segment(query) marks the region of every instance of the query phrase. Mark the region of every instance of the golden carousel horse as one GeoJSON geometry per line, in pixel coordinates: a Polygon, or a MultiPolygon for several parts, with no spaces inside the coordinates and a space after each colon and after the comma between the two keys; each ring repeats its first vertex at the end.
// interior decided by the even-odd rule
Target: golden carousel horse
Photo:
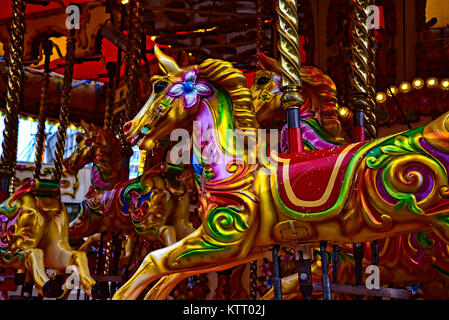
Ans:
{"type": "Polygon", "coordinates": [[[86,294],[97,297],[97,285],[94,279],[90,276],[86,254],[72,249],[69,244],[69,223],[67,210],[61,200],[59,184],[49,180],[35,179],[26,182],[11,196],[0,205],[0,266],[10,267],[27,271],[32,277],[38,293],[47,297],[56,297],[62,295],[62,283],[50,280],[45,269],[49,268],[64,273],[68,266],[75,265],[78,269],[80,283],[86,294]]]}
{"type": "MultiPolygon", "coordinates": [[[[155,46],[155,52],[166,75],[153,77],[153,92],[145,105],[132,121],[125,124],[124,130],[128,140],[142,149],[151,150],[175,128],[191,129],[193,120],[192,163],[201,190],[199,204],[202,225],[191,234],[172,245],[149,253],[132,278],[114,294],[114,299],[135,299],[151,282],[168,275],[179,273],[189,275],[226,269],[260,258],[267,249],[277,244],[316,243],[322,241],[357,243],[430,229],[447,243],[449,239],[447,156],[449,150],[448,113],[424,127],[380,139],[323,150],[308,151],[303,153],[282,155],[272,152],[267,162],[264,140],[256,149],[260,162],[253,163],[253,149],[248,152],[235,147],[234,139],[227,139],[229,131],[241,129],[251,139],[259,138],[250,91],[246,87],[246,80],[243,74],[229,63],[211,58],[201,64],[182,69],[155,46]]],[[[167,278],[163,278],[152,289],[163,290],[167,278]]]]}

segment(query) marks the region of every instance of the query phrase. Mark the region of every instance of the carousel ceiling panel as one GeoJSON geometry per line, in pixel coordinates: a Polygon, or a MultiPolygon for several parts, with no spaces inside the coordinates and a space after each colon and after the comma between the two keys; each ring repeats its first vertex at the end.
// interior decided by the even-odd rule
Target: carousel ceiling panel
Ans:
{"type": "MultiPolygon", "coordinates": [[[[65,11],[64,7],[52,1],[45,6],[39,5],[28,4],[26,14],[26,26],[24,56],[23,56],[25,64],[35,63],[41,60],[41,51],[40,46],[42,41],[50,37],[55,37],[68,36],[69,30],[66,26],[66,20],[68,16],[65,11]]],[[[77,40],[76,57],[79,59],[87,58],[92,59],[96,58],[100,59],[99,45],[98,42],[101,28],[109,16],[104,5],[98,1],[93,1],[80,0],[76,1],[63,1],[64,5],[75,3],[79,4],[81,11],[80,21],[81,25],[80,31],[77,35],[77,40]]],[[[3,45],[4,50],[6,51],[9,43],[9,34],[8,29],[10,24],[11,8],[10,0],[6,0],[9,3],[1,6],[7,9],[2,14],[0,21],[0,41],[3,45]]],[[[47,3],[45,0],[41,3],[47,3]]]]}
{"type": "MultiPolygon", "coordinates": [[[[212,1],[208,0],[198,1],[162,0],[146,0],[145,5],[145,10],[154,16],[154,27],[153,34],[157,37],[156,41],[170,46],[166,51],[170,54],[171,51],[187,51],[195,56],[200,55],[199,60],[209,57],[219,58],[235,62],[242,68],[255,67],[257,8],[257,1],[212,1]]],[[[272,1],[264,1],[265,6],[263,15],[265,31],[267,41],[266,48],[271,50],[271,30],[273,26],[273,21],[272,17],[274,14],[272,1]]]]}
{"type": "MultiPolygon", "coordinates": [[[[78,122],[82,119],[90,121],[102,125],[105,106],[105,85],[96,81],[74,80],[72,84],[70,118],[71,121],[78,122]]],[[[36,115],[38,113],[41,91],[41,85],[43,78],[43,73],[42,71],[26,67],[23,90],[23,104],[21,110],[22,113],[36,115]]],[[[55,73],[51,73],[47,96],[48,100],[47,114],[47,118],[52,119],[58,119],[63,83],[63,76],[55,73]]],[[[8,68],[5,62],[0,62],[0,108],[3,108],[6,100],[6,88],[8,68]]]]}

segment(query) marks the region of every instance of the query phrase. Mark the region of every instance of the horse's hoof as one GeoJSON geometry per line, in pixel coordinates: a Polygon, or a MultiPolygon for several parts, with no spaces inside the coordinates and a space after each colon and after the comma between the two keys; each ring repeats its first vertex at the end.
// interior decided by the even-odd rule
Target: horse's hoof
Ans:
{"type": "Polygon", "coordinates": [[[98,282],[92,287],[91,294],[92,292],[92,297],[96,300],[105,300],[110,297],[110,293],[109,286],[108,282],[98,282]]]}
{"type": "Polygon", "coordinates": [[[62,287],[60,281],[56,280],[48,280],[44,285],[42,289],[43,293],[44,296],[48,298],[55,298],[60,297],[63,293],[62,287]]]}
{"type": "Polygon", "coordinates": [[[14,283],[17,285],[23,285],[25,281],[25,273],[16,273],[14,277],[14,283]]]}

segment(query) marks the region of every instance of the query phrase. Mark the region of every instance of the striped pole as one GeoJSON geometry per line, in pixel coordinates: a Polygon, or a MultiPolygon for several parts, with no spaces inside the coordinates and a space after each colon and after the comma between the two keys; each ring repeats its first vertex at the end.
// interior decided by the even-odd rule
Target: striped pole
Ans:
{"type": "Polygon", "coordinates": [[[5,127],[3,133],[2,152],[0,161],[1,181],[1,189],[0,200],[7,198],[10,193],[14,192],[14,179],[17,153],[18,133],[18,127],[19,123],[18,116],[19,110],[22,103],[22,97],[21,93],[22,89],[23,69],[23,58],[25,26],[25,11],[26,5],[25,0],[12,0],[12,15],[10,39],[10,49],[8,79],[7,87],[5,127]]]}

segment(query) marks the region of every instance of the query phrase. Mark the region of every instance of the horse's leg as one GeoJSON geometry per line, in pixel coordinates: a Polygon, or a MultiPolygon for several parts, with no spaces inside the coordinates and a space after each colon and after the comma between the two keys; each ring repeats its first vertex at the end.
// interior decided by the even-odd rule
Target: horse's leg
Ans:
{"type": "Polygon", "coordinates": [[[47,275],[45,270],[44,259],[44,254],[43,250],[36,248],[32,248],[34,249],[22,250],[26,257],[25,260],[25,267],[32,276],[34,281],[34,284],[39,294],[44,295],[43,290],[44,286],[50,280],[47,275]]]}
{"type": "Polygon", "coordinates": [[[78,267],[80,282],[86,294],[91,295],[91,289],[95,284],[95,280],[90,275],[87,257],[85,252],[75,251],[71,248],[68,242],[68,216],[63,207],[63,212],[50,222],[47,228],[47,246],[46,250],[47,254],[46,259],[47,265],[52,268],[59,270],[66,270],[67,266],[74,265],[78,267]]]}
{"type": "Polygon", "coordinates": [[[245,263],[248,259],[249,250],[252,250],[252,237],[255,233],[242,233],[240,241],[223,245],[216,243],[212,247],[209,241],[213,241],[201,225],[197,230],[182,240],[168,247],[154,251],[148,254],[136,272],[115,294],[113,299],[136,299],[148,284],[165,275],[175,273],[182,271],[186,273],[195,272],[192,274],[204,273],[206,269],[211,271],[228,269],[234,265],[245,263]]]}
{"type": "Polygon", "coordinates": [[[79,248],[78,251],[85,252],[85,253],[89,252],[94,244],[100,240],[101,234],[102,233],[97,233],[89,237],[88,238],[79,248]]]}
{"type": "Polygon", "coordinates": [[[45,266],[45,259],[44,250],[38,248],[46,231],[46,223],[45,219],[36,208],[36,205],[33,198],[26,198],[28,207],[34,209],[21,214],[18,218],[17,223],[16,242],[12,244],[11,248],[12,252],[16,252],[15,256],[19,256],[22,254],[24,257],[24,263],[23,268],[28,272],[25,272],[25,278],[31,275],[34,281],[34,283],[39,294],[43,295],[44,287],[46,283],[49,283],[49,279],[46,273],[45,266]]]}
{"type": "MultiPolygon", "coordinates": [[[[170,293],[181,281],[190,276],[190,274],[182,273],[177,273],[168,275],[161,278],[151,289],[146,295],[144,300],[165,300],[170,293]]],[[[193,274],[192,275],[196,274],[196,272],[193,274]]]]}
{"type": "MultiPolygon", "coordinates": [[[[298,275],[296,272],[295,274],[282,278],[282,294],[285,295],[299,294],[299,280],[298,275]]],[[[274,300],[274,289],[272,288],[259,299],[261,300],[274,300]]]]}

